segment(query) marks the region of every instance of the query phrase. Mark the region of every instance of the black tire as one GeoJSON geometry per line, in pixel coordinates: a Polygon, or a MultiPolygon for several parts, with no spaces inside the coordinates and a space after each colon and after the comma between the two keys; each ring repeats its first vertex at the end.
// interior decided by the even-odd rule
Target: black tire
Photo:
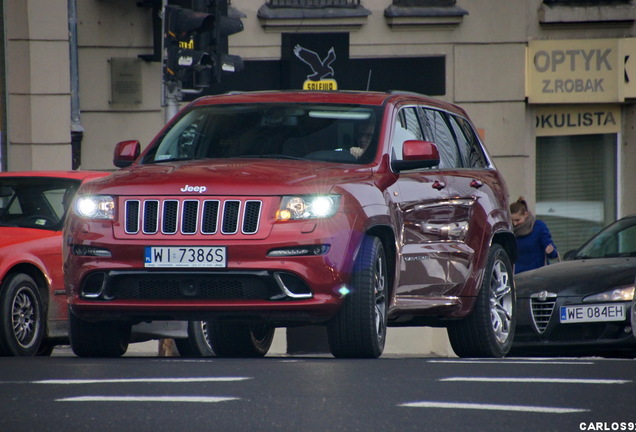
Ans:
{"type": "Polygon", "coordinates": [[[35,356],[39,351],[46,329],[46,312],[37,286],[33,278],[26,274],[18,273],[8,275],[1,288],[0,297],[0,354],[8,356],[35,356]]]}
{"type": "Polygon", "coordinates": [[[270,348],[274,337],[275,328],[265,323],[256,323],[240,322],[224,320],[207,321],[207,327],[210,343],[213,351],[217,357],[262,357],[266,355],[270,348]]]}
{"type": "Polygon", "coordinates": [[[175,343],[181,357],[210,357],[215,356],[209,337],[207,321],[189,321],[187,326],[188,338],[182,339],[175,339],[175,343]]]}
{"type": "Polygon", "coordinates": [[[365,236],[355,263],[349,293],[347,293],[342,306],[335,316],[329,322],[327,326],[329,347],[333,356],[337,358],[377,358],[382,354],[386,340],[388,297],[388,276],[386,258],[382,243],[377,237],[365,236]]]}
{"type": "Polygon", "coordinates": [[[96,322],[90,322],[82,320],[69,311],[69,333],[71,346],[75,355],[82,357],[120,357],[126,353],[130,339],[131,327],[130,323],[116,321],[96,322]]]}
{"type": "Polygon", "coordinates": [[[514,336],[514,331],[516,323],[516,296],[514,288],[512,266],[505,250],[499,244],[493,244],[490,249],[482,284],[472,313],[467,317],[448,325],[448,334],[451,345],[455,353],[460,357],[491,357],[500,358],[505,356],[511,349],[514,336]]]}

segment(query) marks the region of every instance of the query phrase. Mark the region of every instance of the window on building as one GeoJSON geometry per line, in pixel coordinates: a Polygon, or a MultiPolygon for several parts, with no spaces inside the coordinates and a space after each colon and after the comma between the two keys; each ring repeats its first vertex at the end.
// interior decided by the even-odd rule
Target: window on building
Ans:
{"type": "Polygon", "coordinates": [[[543,0],[543,4],[556,5],[560,5],[583,6],[608,5],[615,4],[627,4],[631,2],[631,0],[543,0]]]}
{"type": "Polygon", "coordinates": [[[371,11],[362,6],[361,0],[267,0],[259,9],[257,15],[263,28],[291,28],[294,32],[303,27],[310,27],[315,20],[328,20],[332,22],[334,28],[341,28],[346,31],[359,28],[366,23],[367,17],[371,15],[371,11]]]}
{"type": "Polygon", "coordinates": [[[289,8],[305,8],[328,7],[354,7],[360,5],[360,0],[271,0],[266,2],[267,6],[274,8],[280,7],[289,8]]]}
{"type": "Polygon", "coordinates": [[[632,26],[634,19],[632,0],[544,0],[539,7],[539,22],[544,25],[550,25],[577,24],[597,25],[600,23],[614,27],[619,26],[632,26]]]}
{"type": "Polygon", "coordinates": [[[405,7],[441,7],[456,6],[456,0],[393,0],[393,5],[405,7]]]}
{"type": "Polygon", "coordinates": [[[561,254],[579,247],[596,232],[616,219],[616,197],[617,177],[616,146],[617,136],[613,134],[604,135],[584,135],[549,137],[538,137],[536,151],[536,216],[547,224],[561,254]]]}
{"type": "Polygon", "coordinates": [[[468,15],[468,11],[456,5],[456,0],[392,0],[391,4],[384,10],[384,16],[388,24],[392,29],[409,28],[415,26],[450,26],[459,25],[462,21],[464,16],[468,15]]]}

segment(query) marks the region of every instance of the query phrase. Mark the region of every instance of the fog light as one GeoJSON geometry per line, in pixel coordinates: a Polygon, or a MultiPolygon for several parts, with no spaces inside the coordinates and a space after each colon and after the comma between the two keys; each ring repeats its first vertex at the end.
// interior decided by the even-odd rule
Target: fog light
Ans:
{"type": "Polygon", "coordinates": [[[73,254],[79,256],[92,256],[96,257],[109,258],[112,256],[109,250],[105,249],[98,248],[90,246],[80,245],[74,245],[73,248],[73,254]]]}

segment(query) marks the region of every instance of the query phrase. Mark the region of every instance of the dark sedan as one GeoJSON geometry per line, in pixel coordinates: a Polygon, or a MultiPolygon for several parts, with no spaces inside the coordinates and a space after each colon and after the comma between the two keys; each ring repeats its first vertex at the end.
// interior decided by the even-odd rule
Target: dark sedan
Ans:
{"type": "Polygon", "coordinates": [[[632,329],[632,301],[634,297],[634,284],[636,273],[636,215],[632,215],[614,222],[595,235],[577,250],[566,254],[564,261],[535,270],[516,274],[518,317],[512,355],[577,355],[636,356],[636,337],[632,329]]]}

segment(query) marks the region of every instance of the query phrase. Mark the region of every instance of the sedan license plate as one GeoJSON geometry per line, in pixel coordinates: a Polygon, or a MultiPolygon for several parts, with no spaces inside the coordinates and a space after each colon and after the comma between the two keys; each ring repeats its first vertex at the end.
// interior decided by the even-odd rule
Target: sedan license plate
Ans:
{"type": "Polygon", "coordinates": [[[178,247],[145,247],[144,267],[157,267],[196,268],[206,267],[219,268],[226,267],[226,247],[178,247]]]}
{"type": "Polygon", "coordinates": [[[600,322],[617,321],[622,321],[626,320],[626,305],[622,303],[610,303],[608,304],[578,305],[576,306],[562,306],[560,310],[560,323],[566,323],[600,322]]]}

